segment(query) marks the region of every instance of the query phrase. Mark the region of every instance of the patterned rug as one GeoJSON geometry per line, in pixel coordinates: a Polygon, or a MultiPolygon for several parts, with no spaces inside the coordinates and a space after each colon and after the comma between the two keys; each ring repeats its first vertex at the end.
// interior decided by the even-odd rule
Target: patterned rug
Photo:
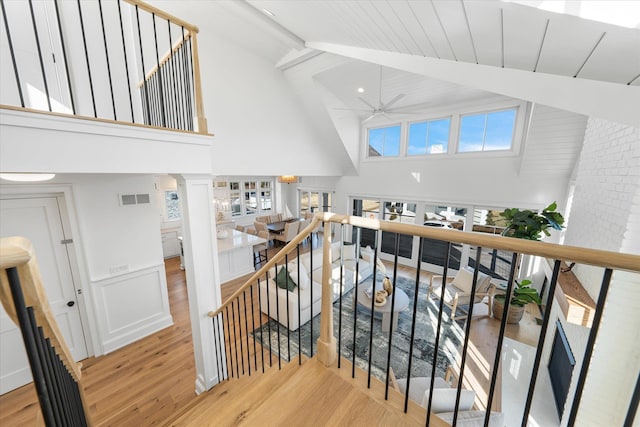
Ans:
{"type": "MultiPolygon", "coordinates": [[[[339,316],[340,299],[333,304],[334,316],[334,333],[339,344],[341,356],[353,362],[354,340],[355,338],[355,365],[367,372],[370,348],[373,348],[371,373],[376,377],[384,381],[389,351],[389,332],[381,332],[381,315],[376,313],[373,324],[372,346],[370,346],[370,337],[371,323],[370,310],[358,305],[354,324],[353,297],[355,288],[345,293],[342,299],[342,317],[339,316]]],[[[278,325],[275,320],[271,320],[252,332],[255,339],[278,354],[286,361],[296,358],[301,348],[303,354],[310,357],[317,352],[317,343],[320,327],[320,315],[300,327],[300,331],[289,331],[281,324],[278,338],[278,325]]],[[[427,282],[420,282],[418,290],[418,302],[412,363],[412,377],[430,375],[434,352],[439,300],[426,299],[427,282]]],[[[396,285],[406,293],[410,301],[408,309],[399,314],[397,328],[391,335],[391,366],[397,378],[407,378],[415,289],[415,281],[398,277],[396,285]]],[[[443,377],[447,367],[452,364],[463,341],[464,331],[461,324],[448,320],[449,309],[445,305],[435,374],[443,377]]],[[[371,278],[358,286],[371,287],[371,278]]]]}

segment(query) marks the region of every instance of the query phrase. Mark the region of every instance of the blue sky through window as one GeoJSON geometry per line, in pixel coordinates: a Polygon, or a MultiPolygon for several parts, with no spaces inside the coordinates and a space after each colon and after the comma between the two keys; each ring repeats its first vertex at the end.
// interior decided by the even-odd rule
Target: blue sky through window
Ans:
{"type": "Polygon", "coordinates": [[[409,136],[407,152],[408,155],[415,155],[441,153],[446,153],[448,148],[449,131],[450,123],[450,118],[445,119],[435,120],[430,121],[414,123],[409,126],[409,136]]]}
{"type": "Polygon", "coordinates": [[[516,113],[516,109],[510,109],[494,112],[463,116],[461,120],[458,151],[463,152],[507,150],[511,148],[513,140],[513,135],[516,113]]]}
{"type": "Polygon", "coordinates": [[[401,125],[374,129],[369,129],[368,137],[369,147],[369,157],[382,156],[398,156],[400,152],[401,125]]]}

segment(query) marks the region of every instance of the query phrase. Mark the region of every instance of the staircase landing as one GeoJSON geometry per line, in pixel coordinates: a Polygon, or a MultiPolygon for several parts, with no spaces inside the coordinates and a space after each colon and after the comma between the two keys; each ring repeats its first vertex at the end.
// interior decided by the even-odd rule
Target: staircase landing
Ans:
{"type": "MultiPolygon", "coordinates": [[[[167,426],[255,425],[312,425],[316,426],[363,425],[423,426],[425,421],[423,408],[421,417],[413,413],[405,414],[399,409],[402,396],[390,389],[390,400],[385,402],[383,393],[376,389],[384,388],[378,380],[372,389],[362,388],[362,381],[350,379],[351,368],[345,365],[339,370],[333,367],[327,368],[314,358],[299,365],[296,360],[284,366],[282,370],[272,368],[265,373],[226,381],[203,395],[182,411],[167,426]]],[[[431,425],[435,427],[449,426],[436,417],[432,417],[431,425]]],[[[355,376],[363,378],[367,374],[360,370],[355,376]]]]}

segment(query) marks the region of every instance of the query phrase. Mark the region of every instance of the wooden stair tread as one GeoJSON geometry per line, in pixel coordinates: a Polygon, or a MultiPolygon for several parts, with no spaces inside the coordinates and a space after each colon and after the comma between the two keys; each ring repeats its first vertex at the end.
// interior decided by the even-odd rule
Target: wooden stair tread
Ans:
{"type": "MultiPolygon", "coordinates": [[[[395,405],[384,402],[384,393],[379,393],[382,383],[377,380],[376,390],[365,390],[350,378],[351,368],[345,369],[327,368],[314,357],[299,366],[296,359],[279,370],[273,368],[263,374],[229,380],[201,396],[167,425],[174,426],[241,425],[355,425],[380,425],[409,426],[425,424],[424,409],[420,407],[423,418],[410,414],[403,414],[397,403],[403,399],[402,395],[391,389],[390,396],[395,405]],[[375,398],[373,392],[378,392],[381,398],[375,398]]],[[[435,427],[449,426],[436,417],[431,425],[435,427]]],[[[356,375],[363,378],[363,370],[356,375]]]]}

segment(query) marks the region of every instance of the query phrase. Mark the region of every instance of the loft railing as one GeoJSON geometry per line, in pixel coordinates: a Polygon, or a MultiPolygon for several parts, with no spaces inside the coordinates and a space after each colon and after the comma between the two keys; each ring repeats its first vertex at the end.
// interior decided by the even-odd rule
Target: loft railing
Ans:
{"type": "MultiPolygon", "coordinates": [[[[282,361],[302,360],[303,347],[310,358],[315,355],[327,366],[350,365],[352,378],[366,376],[367,386],[372,387],[372,374],[384,383],[384,399],[388,398],[393,377],[392,361],[401,356],[407,366],[405,372],[407,378],[403,410],[409,411],[422,403],[426,424],[435,424],[432,409],[437,366],[452,345],[444,342],[447,329],[455,329],[459,339],[455,355],[449,356],[447,371],[454,371],[455,404],[450,414],[438,414],[455,426],[461,414],[462,389],[472,389],[477,393],[473,408],[482,411],[485,427],[501,412],[510,412],[524,427],[532,413],[533,397],[539,385],[538,376],[543,366],[543,354],[550,352],[547,336],[553,330],[552,303],[564,290],[558,284],[567,270],[561,267],[566,260],[583,265],[602,269],[601,283],[584,348],[572,348],[573,353],[583,357],[573,373],[575,386],[561,413],[564,425],[574,426],[580,410],[587,377],[594,357],[606,350],[595,346],[610,287],[625,281],[640,285],[640,256],[609,252],[482,234],[432,228],[325,213],[316,215],[311,224],[258,271],[219,308],[211,312],[219,378],[226,379],[264,372],[270,366],[282,368],[282,361]],[[528,381],[528,392],[519,409],[498,406],[496,394],[500,387],[503,348],[509,329],[506,322],[510,299],[505,300],[501,321],[491,319],[497,326],[497,340],[490,355],[478,356],[478,344],[469,340],[478,323],[474,317],[474,304],[468,304],[466,316],[459,323],[450,319],[453,315],[445,313],[445,286],[438,293],[438,302],[426,323],[434,332],[427,345],[433,347],[433,354],[425,362],[434,368],[418,373],[420,339],[416,317],[420,315],[429,291],[429,280],[419,260],[412,271],[415,277],[406,288],[414,294],[408,305],[408,312],[403,322],[409,331],[409,346],[399,355],[392,345],[398,336],[392,325],[387,332],[380,332],[378,322],[370,315],[375,309],[373,299],[369,311],[357,310],[355,297],[348,318],[345,312],[350,292],[357,293],[373,283],[381,283],[381,267],[378,261],[379,249],[374,247],[373,259],[368,259],[372,270],[366,278],[361,274],[364,264],[359,236],[363,230],[374,231],[378,242],[379,233],[386,232],[395,234],[396,249],[389,275],[396,290],[400,287],[398,253],[399,235],[420,239],[419,249],[425,240],[447,241],[444,257],[448,261],[453,244],[469,245],[475,248],[477,260],[483,251],[509,253],[511,266],[507,279],[506,295],[512,295],[515,280],[523,276],[518,271],[519,260],[525,257],[538,257],[549,262],[549,280],[545,286],[547,298],[539,330],[534,336],[535,356],[530,371],[518,373],[528,381]],[[283,263],[300,278],[304,263],[313,273],[314,266],[322,265],[322,283],[314,282],[312,273],[308,291],[303,292],[298,288],[291,292],[275,288],[272,269],[283,263]],[[321,256],[313,250],[303,264],[300,260],[300,245],[321,221],[325,230],[321,256]],[[419,376],[430,378],[428,402],[414,402],[409,399],[412,380],[419,376]],[[304,309],[313,307],[318,294],[322,294],[321,309],[309,308],[312,314],[305,316],[304,309]],[[383,349],[382,361],[371,358],[376,346],[383,349]],[[345,248],[351,251],[355,245],[355,260],[346,260],[345,248]],[[346,288],[348,274],[355,278],[352,291],[346,288]],[[358,331],[358,320],[364,317],[369,325],[358,331]],[[353,324],[353,338],[346,335],[348,323],[353,324]],[[291,300],[297,301],[297,314],[291,311],[291,300]],[[334,249],[340,250],[340,256],[330,262],[334,249]],[[331,236],[337,236],[338,244],[332,248],[331,236]],[[354,241],[345,243],[345,236],[355,236],[354,241]],[[274,288],[277,301],[273,303],[273,294],[267,291],[274,288]],[[364,334],[365,339],[356,340],[356,333],[364,334]],[[614,273],[622,278],[612,283],[614,273]],[[309,302],[300,301],[302,292],[309,302]],[[357,357],[357,346],[364,347],[357,357]],[[332,290],[339,290],[337,299],[332,290]]],[[[631,381],[629,401],[621,404],[626,413],[624,425],[632,425],[638,405],[640,390],[637,372],[631,372],[629,378],[618,381],[631,381]]],[[[470,301],[474,301],[480,275],[480,263],[474,263],[470,301]]],[[[442,274],[445,284],[454,276],[445,261],[442,274]]],[[[399,292],[393,292],[390,298],[392,307],[399,292]]]]}
{"type": "Polygon", "coordinates": [[[0,300],[9,317],[20,328],[44,419],[46,426],[82,426],[91,425],[81,381],[81,364],[75,363],[61,333],[48,303],[31,243],[22,237],[0,238],[0,300]]]}
{"type": "Polygon", "coordinates": [[[0,96],[0,103],[7,108],[15,107],[110,121],[114,121],[202,133],[207,133],[207,123],[204,113],[197,41],[198,27],[138,0],[12,1],[0,0],[2,19],[1,41],[3,86],[0,96]]]}

